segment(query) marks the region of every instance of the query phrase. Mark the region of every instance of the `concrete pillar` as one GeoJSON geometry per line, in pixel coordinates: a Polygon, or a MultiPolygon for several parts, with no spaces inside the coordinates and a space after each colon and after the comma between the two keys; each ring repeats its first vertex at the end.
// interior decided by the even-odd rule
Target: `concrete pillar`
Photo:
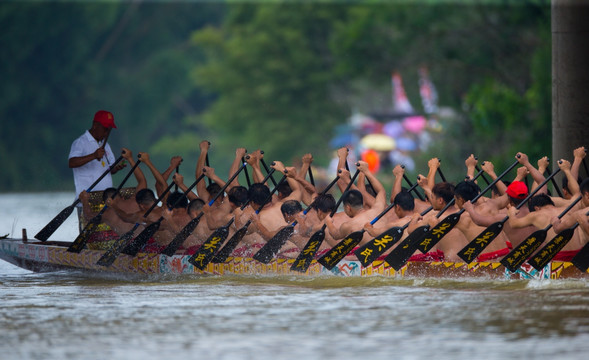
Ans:
{"type": "MultiPolygon", "coordinates": [[[[572,160],[574,149],[580,146],[589,147],[589,1],[581,0],[552,0],[551,6],[552,34],[552,156],[554,167],[556,160],[562,158],[572,160]]],[[[583,166],[579,171],[582,177],[586,176],[583,166]]]]}

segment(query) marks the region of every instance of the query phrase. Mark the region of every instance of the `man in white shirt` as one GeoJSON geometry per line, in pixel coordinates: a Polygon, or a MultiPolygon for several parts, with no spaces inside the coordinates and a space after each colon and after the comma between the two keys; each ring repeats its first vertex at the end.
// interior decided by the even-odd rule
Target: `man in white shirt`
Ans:
{"type": "MultiPolygon", "coordinates": [[[[116,160],[110,147],[106,142],[111,129],[116,127],[113,114],[107,111],[101,110],[95,114],[91,129],[88,130],[73,142],[70,150],[68,166],[73,169],[74,180],[76,191],[76,197],[83,191],[88,189],[109,167],[116,160]]],[[[113,186],[111,174],[113,174],[126,166],[123,164],[119,164],[91,190],[97,191],[102,190],[113,186]]]]}

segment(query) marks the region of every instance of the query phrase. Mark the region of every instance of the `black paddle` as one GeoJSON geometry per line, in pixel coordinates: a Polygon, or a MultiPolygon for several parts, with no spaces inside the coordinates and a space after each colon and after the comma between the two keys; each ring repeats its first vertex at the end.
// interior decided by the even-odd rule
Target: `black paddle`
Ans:
{"type": "MultiPolygon", "coordinates": [[[[247,166],[244,170],[244,175],[245,173],[246,181],[249,189],[250,186],[251,188],[251,182],[247,168],[247,166]]],[[[243,156],[242,159],[242,163],[245,162],[245,158],[243,156]]]]}
{"type": "MultiPolygon", "coordinates": [[[[410,233],[384,260],[390,266],[398,272],[407,262],[417,249],[418,244],[422,242],[425,236],[430,231],[430,225],[421,225],[410,233]]],[[[440,210],[436,216],[437,219],[444,213],[446,209],[453,205],[455,199],[451,199],[451,201],[447,203],[445,207],[440,210]]],[[[431,206],[419,215],[423,215],[422,216],[433,209],[431,206]]],[[[477,175],[473,178],[473,181],[483,173],[480,170],[477,175]]]]}
{"type": "MultiPolygon", "coordinates": [[[[224,247],[219,250],[212,260],[213,263],[224,263],[231,254],[245,235],[250,224],[251,224],[251,220],[248,220],[248,222],[234,233],[232,237],[228,240],[224,247]]],[[[278,190],[277,185],[270,193],[268,197],[260,208],[256,210],[256,214],[258,214],[264,206],[267,203],[271,202],[271,198],[274,192],[278,190]]],[[[261,183],[264,184],[275,170],[273,167],[271,170],[261,183]]],[[[241,207],[242,211],[247,205],[247,203],[241,207]]]]}
{"type": "MultiPolygon", "coordinates": [[[[290,224],[280,230],[268,241],[264,245],[255,255],[254,253],[253,259],[265,264],[269,263],[276,255],[292,235],[297,224],[296,220],[290,224]]],[[[303,215],[306,215],[310,211],[312,207],[310,206],[303,211],[303,215]]],[[[324,193],[329,190],[330,186],[331,186],[337,182],[337,178],[336,180],[321,193],[324,193]]],[[[354,181],[352,179],[351,183],[354,181]]]]}
{"type": "MultiPolygon", "coordinates": [[[[233,217],[226,225],[215,230],[196,252],[190,257],[188,261],[200,270],[204,270],[208,264],[213,258],[218,251],[228,235],[229,231],[229,226],[234,223],[235,217],[233,217]]],[[[278,183],[274,190],[287,179],[285,174],[278,183]]],[[[266,199],[266,202],[270,202],[273,192],[271,192],[266,199]]],[[[241,206],[243,210],[247,204],[247,203],[241,206]]],[[[257,213],[260,211],[263,206],[258,209],[257,213]]],[[[247,223],[248,227],[251,221],[248,221],[247,223]]]]}
{"type": "MultiPolygon", "coordinates": [[[[418,245],[418,249],[424,254],[428,253],[442,238],[452,230],[459,221],[461,216],[466,211],[463,207],[459,211],[449,215],[431,229],[429,231],[418,245]]],[[[470,201],[473,203],[477,201],[481,197],[494,185],[503,177],[516,166],[519,162],[516,160],[512,165],[493,181],[483,190],[470,201]]],[[[482,174],[482,170],[481,170],[475,178],[482,174]]]]}
{"type": "Polygon", "coordinates": [[[309,165],[308,172],[310,182],[314,187],[315,185],[314,179],[311,167],[311,165],[309,165]]]}
{"type": "MultiPolygon", "coordinates": [[[[101,223],[102,219],[102,214],[107,210],[108,206],[105,202],[105,204],[98,214],[93,217],[86,225],[80,234],[76,238],[72,244],[68,247],[67,251],[69,252],[80,253],[85,246],[90,236],[94,231],[94,229],[97,225],[101,223]]],[[[134,166],[130,170],[123,180],[117,188],[115,193],[111,197],[111,199],[114,199],[133,172],[140,163],[140,159],[138,159],[134,166]]]]}
{"type": "MultiPolygon", "coordinates": [[[[509,216],[505,216],[505,218],[492,224],[485,229],[466,246],[457,253],[458,256],[468,264],[478,257],[478,256],[500,233],[503,229],[505,223],[509,218],[509,216]]],[[[527,195],[515,208],[519,209],[547,183],[552,178],[561,170],[559,168],[547,178],[538,186],[527,195]]]]}
{"type": "MultiPolygon", "coordinates": [[[[168,245],[161,253],[165,255],[170,256],[174,255],[177,250],[192,233],[198,225],[201,219],[205,212],[201,212],[198,216],[188,222],[184,227],[174,238],[168,245]]],[[[216,199],[221,196],[229,185],[239,174],[248,164],[244,162],[240,168],[235,172],[225,184],[221,190],[209,201],[209,206],[212,206],[216,199]]]]}
{"type": "MultiPolygon", "coordinates": [[[[57,215],[42,229],[33,237],[43,242],[44,242],[56,231],[71,214],[76,205],[80,202],[80,198],[76,198],[76,200],[69,206],[64,209],[57,215]]],[[[85,191],[89,192],[109,173],[113,170],[112,169],[124,158],[121,155],[115,162],[85,191]]]]}
{"type": "MultiPolygon", "coordinates": [[[[550,224],[543,229],[541,229],[536,231],[529,236],[521,243],[517,246],[499,262],[511,272],[515,272],[523,263],[527,259],[537,250],[546,238],[548,230],[553,226],[550,224]]],[[[570,204],[562,213],[557,216],[560,220],[576,203],[576,201],[570,204]]]]}
{"type": "MultiPolygon", "coordinates": [[[[132,229],[118,238],[115,242],[102,256],[97,262],[97,264],[103,266],[107,267],[111,265],[115,261],[118,256],[133,238],[135,230],[142,224],[137,222],[132,229]]],[[[143,215],[143,220],[147,219],[147,216],[154,210],[157,205],[166,194],[173,185],[173,182],[150,207],[143,215]]]]}
{"type": "MultiPolygon", "coordinates": [[[[389,229],[380,234],[362,246],[357,249],[354,253],[364,267],[369,265],[392,246],[399,241],[402,236],[404,231],[409,224],[409,222],[402,227],[395,226],[389,229]]],[[[395,206],[394,201],[385,209],[385,213],[395,206]]],[[[407,192],[411,192],[418,184],[416,182],[407,192]]]]}
{"type": "MultiPolygon", "coordinates": [[[[321,229],[314,233],[309,239],[295,260],[293,264],[290,269],[291,271],[306,272],[311,263],[325,238],[325,231],[326,225],[324,224],[321,229]]],[[[339,173],[334,180],[323,190],[322,194],[325,194],[339,179],[339,173]]],[[[340,198],[332,211],[330,216],[334,215],[343,197],[340,198]]]]}
{"type": "MultiPolygon", "coordinates": [[[[528,262],[531,265],[537,270],[539,271],[545,267],[552,259],[557,253],[561,251],[564,246],[569,242],[573,235],[575,230],[579,225],[578,221],[577,223],[571,227],[562,231],[559,233],[541,249],[537,252],[535,256],[531,258],[528,262]]],[[[582,198],[582,196],[579,196],[572,205],[574,205],[579,202],[582,198]]]]}
{"type": "MultiPolygon", "coordinates": [[[[575,267],[576,267],[583,272],[587,272],[587,271],[589,267],[589,243],[586,243],[581,249],[574,257],[571,261],[575,267]]],[[[587,212],[585,216],[589,216],[589,212],[587,212]]],[[[575,225],[575,227],[579,225],[578,222],[575,225]]]]}
{"type": "MultiPolygon", "coordinates": [[[[404,172],[403,175],[403,177],[407,183],[411,188],[410,192],[413,191],[413,192],[421,201],[425,201],[425,199],[421,193],[416,189],[416,185],[415,187],[404,172]]],[[[404,168],[403,164],[402,167],[404,168]]]]}
{"type": "MultiPolygon", "coordinates": [[[[266,172],[266,173],[270,173],[270,169],[267,165],[263,158],[261,158],[260,161],[262,164],[266,172]]],[[[276,182],[273,177],[274,176],[270,176],[270,179],[272,183],[273,183],[275,187],[277,183],[276,182]]],[[[264,152],[262,151],[259,152],[262,154],[264,154],[264,152]]]]}
{"type": "MultiPolygon", "coordinates": [[[[124,247],[121,253],[132,256],[136,256],[136,255],[143,247],[155,233],[159,229],[161,222],[158,218],[158,221],[152,223],[146,226],[136,237],[129,241],[126,247],[124,247]]],[[[175,182],[171,182],[165,190],[161,193],[160,200],[175,186],[175,182]]],[[[162,216],[159,218],[163,220],[162,216]]]]}
{"type": "MultiPolygon", "coordinates": [[[[145,227],[143,231],[134,239],[132,243],[127,246],[128,247],[121,252],[131,256],[135,256],[147,243],[152,236],[158,231],[164,218],[163,216],[159,216],[161,217],[155,222],[145,227]]],[[[185,192],[187,195],[205,176],[204,171],[196,180],[193,184],[190,185],[185,192]]],[[[179,196],[172,205],[172,209],[184,198],[179,196]]]]}

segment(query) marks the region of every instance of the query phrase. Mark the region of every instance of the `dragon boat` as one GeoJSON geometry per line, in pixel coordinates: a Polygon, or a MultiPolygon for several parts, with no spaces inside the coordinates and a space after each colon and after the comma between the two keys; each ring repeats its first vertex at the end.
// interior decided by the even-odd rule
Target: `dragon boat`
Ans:
{"type": "Polygon", "coordinates": [[[314,260],[307,272],[303,273],[289,270],[295,259],[278,258],[265,265],[251,258],[241,257],[230,257],[223,263],[209,263],[205,269],[201,271],[188,262],[190,255],[175,255],[170,257],[160,254],[140,253],[133,257],[121,254],[110,267],[106,267],[96,264],[99,258],[104,254],[104,250],[95,250],[85,249],[78,253],[67,252],[67,248],[72,243],[63,241],[41,241],[13,238],[0,239],[0,258],[19,267],[36,272],[64,271],[64,270],[106,274],[110,273],[156,275],[163,274],[184,275],[188,274],[199,275],[281,275],[312,276],[331,275],[365,277],[374,276],[394,277],[443,278],[525,279],[589,279],[589,272],[581,272],[572,263],[555,261],[548,263],[540,272],[525,263],[516,273],[511,273],[498,262],[475,262],[468,264],[457,262],[409,262],[397,272],[384,261],[376,261],[365,268],[359,261],[343,260],[330,271],[314,260]]]}

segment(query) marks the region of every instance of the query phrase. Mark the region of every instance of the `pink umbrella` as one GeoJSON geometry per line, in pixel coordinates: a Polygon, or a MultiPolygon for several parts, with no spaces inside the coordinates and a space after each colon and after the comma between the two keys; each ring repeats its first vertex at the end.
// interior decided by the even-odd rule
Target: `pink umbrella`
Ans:
{"type": "Polygon", "coordinates": [[[408,117],[403,120],[403,125],[406,130],[416,134],[420,133],[425,128],[427,124],[427,120],[422,116],[410,116],[412,117],[408,117]]]}

